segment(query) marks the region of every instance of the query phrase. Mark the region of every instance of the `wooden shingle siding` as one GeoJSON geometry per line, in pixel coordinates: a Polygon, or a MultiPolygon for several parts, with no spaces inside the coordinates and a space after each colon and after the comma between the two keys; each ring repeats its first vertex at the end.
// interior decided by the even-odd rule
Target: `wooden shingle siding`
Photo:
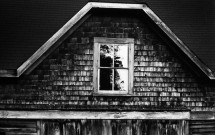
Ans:
{"type": "Polygon", "coordinates": [[[28,75],[24,75],[19,78],[13,80],[9,79],[0,80],[0,109],[41,110],[53,109],[68,110],[122,110],[178,110],[207,111],[214,111],[215,103],[215,88],[214,84],[204,83],[195,76],[192,71],[183,62],[183,57],[178,57],[151,27],[151,24],[147,23],[147,18],[140,18],[127,14],[121,15],[113,15],[107,14],[101,15],[93,14],[73,33],[49,56],[34,70],[28,75]],[[134,75],[133,94],[124,96],[96,96],[93,92],[93,41],[94,37],[121,38],[134,38],[134,75]]]}

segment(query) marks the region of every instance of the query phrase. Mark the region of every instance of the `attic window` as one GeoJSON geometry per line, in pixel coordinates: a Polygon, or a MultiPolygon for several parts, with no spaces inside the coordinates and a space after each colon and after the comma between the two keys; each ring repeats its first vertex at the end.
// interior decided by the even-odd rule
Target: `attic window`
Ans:
{"type": "Polygon", "coordinates": [[[102,94],[130,94],[132,93],[133,77],[133,64],[134,40],[130,38],[100,38],[96,37],[95,39],[94,37],[94,87],[95,93],[102,94]]]}

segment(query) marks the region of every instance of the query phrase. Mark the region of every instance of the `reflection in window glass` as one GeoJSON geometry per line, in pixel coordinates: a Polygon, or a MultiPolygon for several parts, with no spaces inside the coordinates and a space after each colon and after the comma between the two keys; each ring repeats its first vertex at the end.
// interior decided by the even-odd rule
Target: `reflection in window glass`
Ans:
{"type": "Polygon", "coordinates": [[[123,67],[127,68],[128,66],[128,46],[126,45],[115,45],[114,48],[114,67],[123,67]]]}
{"type": "Polygon", "coordinates": [[[100,86],[100,88],[98,89],[103,90],[112,90],[113,78],[113,74],[112,69],[102,69],[102,68],[98,71],[100,71],[100,75],[99,80],[100,84],[99,82],[100,86]]]}
{"type": "Polygon", "coordinates": [[[100,67],[112,67],[113,63],[113,54],[114,56],[113,51],[113,46],[111,45],[107,45],[103,44],[101,45],[100,46],[100,67]]]}
{"type": "Polygon", "coordinates": [[[124,91],[128,90],[128,70],[124,69],[115,69],[114,72],[114,90],[117,90],[124,91]]]}
{"type": "Polygon", "coordinates": [[[100,44],[100,61],[99,78],[99,82],[100,86],[99,89],[102,90],[123,91],[127,91],[128,89],[128,45],[110,44],[100,44]]]}

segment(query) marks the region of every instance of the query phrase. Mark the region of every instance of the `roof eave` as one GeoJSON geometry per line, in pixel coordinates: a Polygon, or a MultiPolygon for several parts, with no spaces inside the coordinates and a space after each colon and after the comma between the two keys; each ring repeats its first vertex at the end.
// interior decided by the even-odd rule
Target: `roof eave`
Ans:
{"type": "Polygon", "coordinates": [[[145,5],[143,5],[143,10],[156,24],[163,32],[165,32],[170,39],[185,53],[191,61],[195,63],[197,66],[208,78],[212,80],[215,79],[215,75],[214,74],[209,67],[208,67],[202,62],[200,60],[184,43],[177,37],[163,21],[148,7],[145,5]]]}
{"type": "Polygon", "coordinates": [[[26,61],[17,69],[16,73],[12,73],[6,70],[3,70],[6,72],[2,73],[0,71],[0,77],[18,77],[20,76],[34,64],[45,52],[65,34],[71,28],[84,16],[93,8],[102,8],[123,9],[136,9],[143,10],[143,12],[147,14],[163,32],[165,32],[170,39],[188,56],[188,58],[192,60],[197,66],[209,79],[214,80],[215,80],[215,76],[213,72],[202,62],[199,59],[173,32],[169,29],[166,24],[162,22],[162,21],[147,5],[143,4],[135,4],[115,3],[107,3],[93,2],[89,2],[74,16],[59,30],[46,42],[26,61]]]}
{"type": "Polygon", "coordinates": [[[7,78],[11,77],[9,78],[15,78],[20,76],[17,76],[17,70],[11,70],[13,69],[9,70],[0,70],[0,77],[9,77],[7,78]]]}

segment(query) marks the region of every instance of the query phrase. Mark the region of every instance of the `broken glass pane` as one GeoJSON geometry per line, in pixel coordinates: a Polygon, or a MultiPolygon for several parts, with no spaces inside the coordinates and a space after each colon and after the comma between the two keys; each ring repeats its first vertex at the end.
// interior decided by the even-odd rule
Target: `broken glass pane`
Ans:
{"type": "Polygon", "coordinates": [[[115,69],[114,72],[114,90],[127,91],[128,89],[128,70],[126,69],[115,69]]]}
{"type": "Polygon", "coordinates": [[[112,67],[113,63],[113,54],[114,56],[113,51],[113,45],[111,45],[101,44],[100,47],[100,67],[112,67]]]}
{"type": "Polygon", "coordinates": [[[115,45],[114,48],[114,67],[122,67],[127,68],[128,66],[128,46],[126,45],[115,45]]]}
{"type": "Polygon", "coordinates": [[[110,69],[102,69],[102,68],[98,71],[100,71],[99,77],[100,79],[99,80],[100,88],[98,89],[103,90],[112,90],[113,78],[113,72],[112,71],[114,70],[110,69]]]}

